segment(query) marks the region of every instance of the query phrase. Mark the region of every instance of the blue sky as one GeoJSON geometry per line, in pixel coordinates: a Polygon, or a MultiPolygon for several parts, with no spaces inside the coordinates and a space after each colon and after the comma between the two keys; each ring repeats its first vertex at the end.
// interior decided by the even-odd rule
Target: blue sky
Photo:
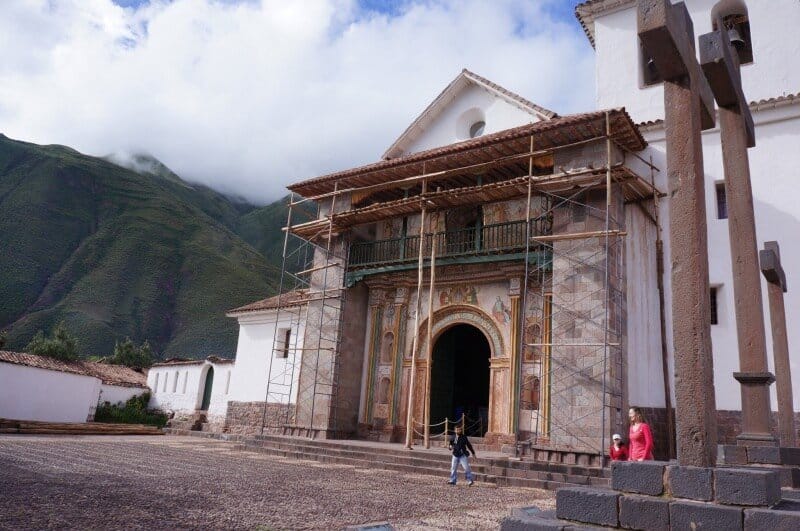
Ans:
{"type": "Polygon", "coordinates": [[[0,0],[0,133],[39,144],[62,144],[93,155],[150,153],[183,177],[261,203],[278,198],[289,183],[378,160],[385,150],[464,67],[544,107],[565,115],[594,109],[594,54],[573,13],[575,0],[358,0],[358,10],[344,9],[349,0],[51,0],[47,3],[0,0]]]}

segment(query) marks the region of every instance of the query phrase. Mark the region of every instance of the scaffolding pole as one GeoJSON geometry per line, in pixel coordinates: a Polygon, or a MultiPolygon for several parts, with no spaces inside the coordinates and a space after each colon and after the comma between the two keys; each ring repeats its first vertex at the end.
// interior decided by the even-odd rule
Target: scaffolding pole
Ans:
{"type": "Polygon", "coordinates": [[[433,226],[432,235],[432,245],[430,261],[430,279],[427,327],[427,362],[426,367],[424,425],[424,445],[426,449],[430,447],[430,391],[431,373],[433,361],[432,356],[433,352],[432,339],[433,313],[433,306],[435,283],[436,253],[437,249],[436,232],[440,219],[439,213],[436,214],[436,225],[433,225],[433,218],[431,216],[431,223],[433,226]]]}
{"type": "Polygon", "coordinates": [[[416,360],[417,354],[419,333],[418,333],[421,308],[421,296],[423,277],[424,253],[424,241],[426,210],[426,202],[425,198],[426,182],[424,179],[422,183],[421,206],[420,230],[418,265],[418,277],[416,299],[415,324],[414,328],[409,386],[407,405],[405,447],[411,449],[413,444],[413,420],[414,398],[414,387],[416,376],[416,360]]]}

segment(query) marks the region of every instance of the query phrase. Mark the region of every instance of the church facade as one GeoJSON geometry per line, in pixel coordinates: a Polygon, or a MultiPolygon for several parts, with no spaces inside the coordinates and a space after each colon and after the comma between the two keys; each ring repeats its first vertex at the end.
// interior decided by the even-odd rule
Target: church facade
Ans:
{"type": "MultiPolygon", "coordinates": [[[[434,440],[453,422],[464,422],[471,433],[498,447],[512,444],[558,452],[601,453],[611,432],[625,430],[628,405],[644,407],[659,436],[659,455],[667,456],[673,388],[670,264],[669,227],[668,169],[664,156],[663,89],[642,55],[636,35],[636,8],[633,0],[591,0],[577,6],[577,14],[597,55],[597,111],[565,116],[543,108],[465,69],[375,163],[290,185],[293,209],[314,203],[319,208],[312,220],[289,217],[281,296],[260,303],[273,334],[263,333],[268,358],[259,366],[267,376],[252,402],[236,402],[237,412],[251,407],[263,430],[319,437],[361,437],[387,441],[434,440]]],[[[698,35],[712,30],[712,20],[726,20],[755,58],[741,68],[755,123],[757,144],[750,154],[758,238],[782,242],[782,259],[789,278],[800,269],[800,252],[793,248],[800,223],[793,214],[791,180],[800,164],[797,142],[800,123],[800,69],[777,64],[778,58],[800,58],[790,26],[800,20],[800,5],[792,1],[760,2],[697,0],[688,4],[698,35]]],[[[728,232],[718,129],[703,133],[705,160],[716,399],[722,442],[736,435],[739,409],[738,361],[728,232]]],[[[787,321],[800,319],[800,297],[786,293],[787,321]]],[[[789,325],[789,348],[796,353],[800,330],[789,325]]],[[[246,307],[230,312],[245,328],[246,307]]],[[[797,356],[792,357],[793,379],[798,380],[797,356]]]]}

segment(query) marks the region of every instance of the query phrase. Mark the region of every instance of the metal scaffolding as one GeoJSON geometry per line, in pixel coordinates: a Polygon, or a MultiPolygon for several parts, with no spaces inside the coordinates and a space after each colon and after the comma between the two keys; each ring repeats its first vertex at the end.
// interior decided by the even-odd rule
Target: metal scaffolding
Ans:
{"type": "Polygon", "coordinates": [[[660,192],[624,166],[626,153],[643,160],[613,139],[609,113],[605,113],[604,127],[576,141],[536,150],[532,133],[523,152],[480,163],[469,162],[457,168],[427,172],[423,161],[420,173],[384,183],[340,186],[336,179],[332,190],[289,202],[274,337],[275,352],[284,352],[283,362],[275,365],[275,354],[270,359],[262,431],[314,436],[317,430],[336,431],[339,360],[349,259],[360,268],[401,264],[409,270],[416,261],[417,283],[415,320],[407,397],[415,396],[414,385],[424,385],[424,420],[415,418],[410,400],[406,412],[406,446],[413,444],[414,425],[423,420],[425,445],[430,439],[431,318],[427,330],[427,357],[421,356],[419,332],[424,268],[430,268],[428,317],[432,314],[438,253],[448,260],[465,250],[447,248],[447,234],[437,230],[439,213],[457,205],[527,198],[526,216],[519,227],[482,227],[476,239],[479,255],[502,254],[504,259],[524,261],[519,334],[512,372],[512,429],[535,445],[603,455],[609,430],[620,422],[624,402],[625,348],[626,344],[623,205],[629,193],[635,201],[652,200],[660,192]],[[412,213],[420,215],[420,236],[360,243],[351,250],[345,233],[353,227],[412,213]],[[605,168],[591,167],[570,171],[553,166],[547,175],[535,172],[535,164],[559,151],[600,142],[605,144],[605,168]],[[293,207],[314,200],[321,210],[313,221],[296,224],[292,218],[293,207]],[[371,196],[388,198],[354,208],[354,198],[371,196]],[[425,359],[424,382],[415,382],[419,358],[425,359]],[[483,183],[483,172],[492,170],[504,177],[483,183]],[[397,189],[406,190],[402,197],[382,195],[397,189]],[[616,147],[622,151],[622,163],[611,156],[616,147]],[[437,223],[426,229],[426,217],[436,216],[437,223]],[[283,336],[287,323],[297,333],[283,336]],[[520,176],[521,162],[527,166],[527,175],[520,176]],[[477,180],[475,185],[465,184],[465,178],[477,180]],[[512,231],[497,238],[498,230],[512,231]]]}

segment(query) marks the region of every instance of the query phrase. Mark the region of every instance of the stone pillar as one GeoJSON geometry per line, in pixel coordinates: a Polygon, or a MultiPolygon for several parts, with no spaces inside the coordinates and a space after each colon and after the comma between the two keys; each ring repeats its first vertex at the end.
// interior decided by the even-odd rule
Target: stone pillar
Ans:
{"type": "Polygon", "coordinates": [[[780,251],[778,242],[772,241],[764,243],[765,249],[760,251],[760,260],[761,270],[768,282],[768,293],[772,330],[774,365],[775,369],[778,402],[780,445],[784,447],[793,447],[797,446],[793,407],[793,397],[786,322],[783,293],[787,291],[786,277],[780,261],[780,251]]]}
{"type": "Polygon", "coordinates": [[[734,376],[741,385],[742,419],[742,433],[736,438],[739,444],[760,445],[777,443],[770,432],[770,406],[769,385],[775,379],[768,371],[754,211],[747,148],[755,146],[754,129],[748,105],[742,91],[738,58],[730,43],[727,31],[723,29],[700,36],[701,60],[703,70],[719,106],[720,131],[728,213],[728,219],[740,369],[734,376]]]}
{"type": "Polygon", "coordinates": [[[668,0],[640,0],[638,4],[638,34],[644,48],[664,80],[666,148],[669,194],[673,333],[676,406],[676,431],[678,459],[681,465],[714,466],[716,459],[716,411],[710,331],[710,300],[707,231],[701,130],[714,126],[714,104],[710,89],[697,61],[692,22],[684,3],[673,4],[668,0]]]}

